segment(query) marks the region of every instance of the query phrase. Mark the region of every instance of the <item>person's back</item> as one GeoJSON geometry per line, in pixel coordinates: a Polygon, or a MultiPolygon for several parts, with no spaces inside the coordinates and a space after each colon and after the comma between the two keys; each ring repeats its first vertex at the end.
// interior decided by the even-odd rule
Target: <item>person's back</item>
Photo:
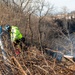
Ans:
{"type": "Polygon", "coordinates": [[[10,31],[11,39],[12,43],[13,41],[21,39],[23,37],[20,31],[19,32],[19,28],[16,26],[11,26],[11,33],[10,31]]]}

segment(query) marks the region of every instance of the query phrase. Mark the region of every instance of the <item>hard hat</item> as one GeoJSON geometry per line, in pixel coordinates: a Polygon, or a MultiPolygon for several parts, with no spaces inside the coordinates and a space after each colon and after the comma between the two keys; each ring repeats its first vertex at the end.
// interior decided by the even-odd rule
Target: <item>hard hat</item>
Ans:
{"type": "Polygon", "coordinates": [[[5,25],[5,30],[8,31],[10,30],[11,26],[8,24],[5,25]]]}

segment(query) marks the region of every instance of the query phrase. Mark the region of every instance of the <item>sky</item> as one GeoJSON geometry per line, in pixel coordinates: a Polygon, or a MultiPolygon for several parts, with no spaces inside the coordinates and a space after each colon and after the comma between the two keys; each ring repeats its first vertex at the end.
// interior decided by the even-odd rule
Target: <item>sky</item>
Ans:
{"type": "Polygon", "coordinates": [[[75,0],[47,0],[51,3],[50,4],[54,5],[55,10],[59,12],[61,11],[61,10],[64,6],[67,7],[69,12],[74,11],[75,9],[75,0]]]}

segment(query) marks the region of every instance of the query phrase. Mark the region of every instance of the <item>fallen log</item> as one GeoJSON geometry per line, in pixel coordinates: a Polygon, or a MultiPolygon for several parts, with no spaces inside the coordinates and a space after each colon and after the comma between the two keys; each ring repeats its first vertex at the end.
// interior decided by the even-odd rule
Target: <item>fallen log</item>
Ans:
{"type": "Polygon", "coordinates": [[[52,50],[48,48],[45,48],[46,52],[48,50],[49,51],[62,54],[64,58],[68,59],[68,61],[73,62],[71,63],[75,64],[75,61],[74,63],[73,58],[75,58],[75,56],[71,55],[66,55],[60,51],[56,50],[52,50]]]}

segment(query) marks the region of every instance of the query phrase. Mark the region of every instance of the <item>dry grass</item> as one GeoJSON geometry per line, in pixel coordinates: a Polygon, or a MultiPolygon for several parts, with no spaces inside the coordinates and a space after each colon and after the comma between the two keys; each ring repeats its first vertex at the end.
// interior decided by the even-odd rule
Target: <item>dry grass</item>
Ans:
{"type": "Polygon", "coordinates": [[[5,66],[5,63],[1,61],[0,60],[1,67],[0,68],[0,72],[1,74],[0,75],[67,75],[65,74],[70,75],[74,75],[75,74],[74,70],[75,72],[74,68],[73,70],[74,66],[75,66],[74,64],[70,64],[72,65],[70,66],[68,66],[67,62],[60,62],[60,63],[56,61],[56,60],[51,57],[46,55],[47,54],[43,54],[35,47],[28,47],[28,50],[26,51],[22,51],[20,55],[13,57],[15,56],[11,56],[9,60],[10,60],[10,65],[8,62],[5,66]],[[73,66],[73,68],[71,67],[72,66],[73,66]]]}
{"type": "MultiPolygon", "coordinates": [[[[57,59],[53,59],[53,58],[49,56],[44,53],[44,54],[39,50],[35,47],[27,47],[27,51],[26,49],[23,49],[20,55],[16,56],[15,57],[12,53],[12,49],[8,47],[12,46],[11,45],[10,43],[5,49],[8,55],[9,62],[4,62],[3,59],[0,58],[0,75],[75,75],[75,70],[74,68],[75,64],[71,64],[73,63],[67,61],[61,62],[60,63],[55,60],[57,59]],[[68,63],[71,63],[69,66],[68,63]]],[[[25,20],[23,16],[24,16],[23,14],[14,12],[12,9],[12,8],[4,6],[6,5],[1,5],[0,3],[0,8],[1,6],[0,11],[1,11],[0,14],[1,14],[0,17],[0,24],[1,24],[3,25],[8,23],[13,25],[16,24],[14,25],[18,25],[22,28],[21,29],[26,27],[24,27],[25,25],[25,20]]],[[[4,41],[5,44],[9,44],[8,43],[4,41]]],[[[0,56],[1,57],[2,57],[1,53],[0,56]]],[[[34,27],[33,29],[35,29],[34,27]]]]}

